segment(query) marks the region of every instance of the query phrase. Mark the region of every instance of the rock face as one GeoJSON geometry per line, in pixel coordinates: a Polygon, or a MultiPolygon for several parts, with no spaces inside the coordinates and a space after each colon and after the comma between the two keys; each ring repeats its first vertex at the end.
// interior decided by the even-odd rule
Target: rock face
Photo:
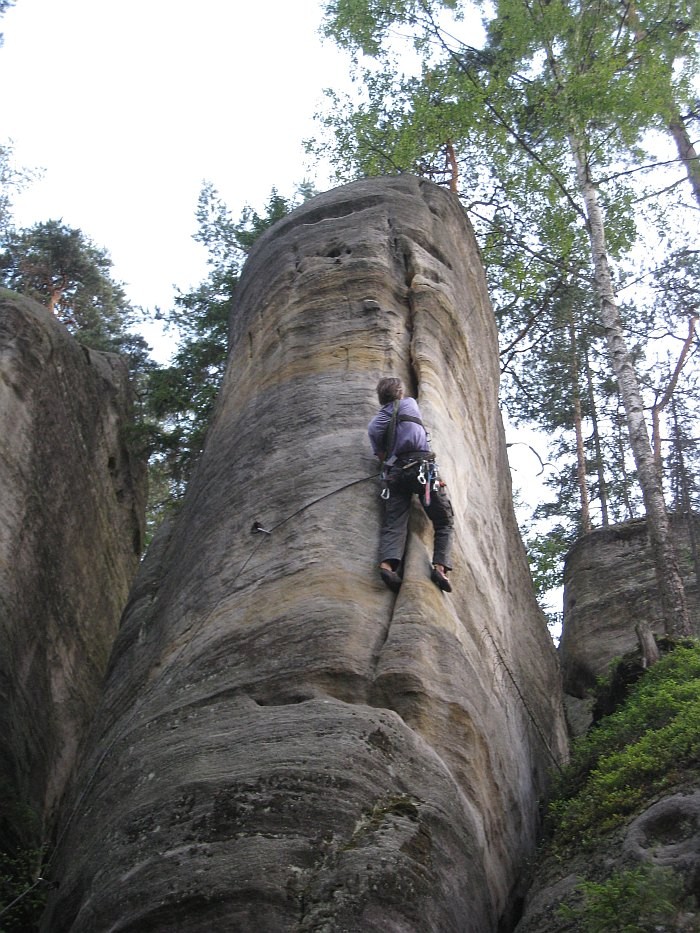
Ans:
{"type": "Polygon", "coordinates": [[[567,858],[548,856],[540,861],[522,916],[515,933],[569,933],[580,928],[561,907],[580,906],[582,899],[578,886],[582,881],[608,882],[612,875],[637,870],[641,867],[659,869],[673,869],[677,878],[683,880],[688,897],[684,905],[677,904],[678,911],[673,926],[660,925],[654,929],[671,929],[680,933],[696,933],[700,914],[697,906],[700,890],[700,790],[695,786],[661,796],[628,822],[626,826],[613,833],[592,850],[588,849],[567,858]]]}
{"type": "Polygon", "coordinates": [[[521,865],[535,845],[538,803],[552,762],[566,753],[557,658],[535,600],[512,508],[509,471],[497,398],[498,362],[495,326],[475,241],[457,199],[441,189],[406,176],[357,182],[313,199],[273,227],[258,242],[245,267],[232,320],[229,366],[206,448],[176,524],[158,535],[130,596],[76,796],[68,810],[54,869],[59,885],[45,916],[46,931],[365,931],[488,933],[509,922],[521,865]],[[383,587],[376,570],[381,501],[365,429],[377,406],[373,387],[386,374],[398,374],[419,400],[456,512],[454,593],[444,595],[428,580],[432,531],[417,506],[412,514],[404,583],[398,596],[383,587]],[[255,520],[272,534],[251,534],[255,520]]]}
{"type": "Polygon", "coordinates": [[[94,712],[119,618],[138,564],[142,543],[146,469],[129,455],[122,436],[132,410],[126,367],[115,355],[92,352],[79,346],[57,320],[38,304],[6,291],[0,291],[0,485],[4,512],[0,524],[0,624],[3,630],[0,657],[0,781],[3,791],[1,838],[2,848],[37,846],[44,840],[87,725],[94,712]]]}
{"type": "MultiPolygon", "coordinates": [[[[600,881],[608,880],[613,873],[630,871],[645,866],[670,869],[689,880],[690,891],[697,895],[700,872],[700,791],[689,789],[684,793],[669,794],[650,806],[598,849],[564,863],[551,860],[545,862],[528,898],[527,908],[516,933],[565,933],[577,928],[560,908],[563,903],[576,903],[576,887],[583,878],[594,876],[600,881]],[[542,883],[549,873],[548,883],[542,883]]],[[[680,909],[673,927],[660,926],[657,928],[691,932],[697,930],[698,912],[689,907],[686,914],[680,909]]]]}
{"type": "MultiPolygon", "coordinates": [[[[565,693],[583,699],[595,684],[597,677],[605,674],[611,661],[635,649],[638,644],[634,626],[641,621],[647,623],[656,635],[664,634],[657,587],[645,520],[639,520],[598,529],[578,540],[567,556],[564,574],[564,618],[560,648],[565,693]]],[[[684,516],[671,515],[671,525],[677,549],[691,617],[695,619],[696,632],[700,632],[700,602],[693,554],[695,541],[700,547],[700,516],[692,516],[692,526],[684,516]]]]}
{"type": "MultiPolygon", "coordinates": [[[[573,735],[583,735],[593,722],[594,706],[602,713],[600,691],[594,690],[597,678],[610,672],[611,661],[623,659],[627,676],[642,674],[635,625],[646,622],[658,637],[664,634],[657,587],[645,519],[598,529],[578,540],[567,556],[564,575],[564,618],[560,648],[568,723],[573,735]]],[[[660,790],[650,781],[645,788],[650,802],[620,828],[602,837],[595,846],[554,856],[545,848],[536,869],[516,933],[565,933],[575,928],[561,905],[578,906],[584,901],[578,886],[582,881],[608,881],[613,874],[643,867],[673,868],[697,904],[700,900],[700,788],[682,774],[676,777],[679,784],[660,790]]],[[[700,541],[700,517],[693,516],[691,525],[685,517],[671,515],[671,523],[691,614],[697,621],[700,608],[694,558],[695,541],[700,541]]],[[[697,930],[698,911],[679,909],[673,930],[697,930]]],[[[621,691],[612,690],[611,698],[620,703],[625,687],[624,676],[621,691]]],[[[640,784],[644,779],[643,765],[640,761],[640,784]]]]}

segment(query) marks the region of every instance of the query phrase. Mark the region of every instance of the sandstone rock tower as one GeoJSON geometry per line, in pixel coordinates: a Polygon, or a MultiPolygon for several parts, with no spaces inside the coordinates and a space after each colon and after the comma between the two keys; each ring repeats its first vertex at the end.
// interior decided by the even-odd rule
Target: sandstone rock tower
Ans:
{"type": "Polygon", "coordinates": [[[496,330],[474,237],[456,198],[436,186],[408,176],[357,182],[309,201],[263,235],[248,260],[233,311],[228,371],[203,456],[176,524],[160,534],[147,557],[127,607],[86,760],[66,812],[54,869],[59,886],[47,912],[44,930],[95,933],[102,931],[398,931],[488,933],[512,910],[519,871],[535,840],[537,802],[553,759],[564,754],[565,739],[556,656],[534,596],[512,508],[509,472],[497,400],[498,362],[496,330]],[[412,517],[405,581],[398,596],[383,587],[375,570],[380,503],[365,431],[376,404],[374,385],[385,374],[398,374],[419,400],[456,512],[454,592],[445,596],[429,580],[430,528],[417,507],[412,517]],[[256,520],[272,534],[250,533],[256,520]]]}
{"type": "Polygon", "coordinates": [[[2,520],[0,524],[0,781],[0,849],[38,849],[50,833],[56,809],[99,697],[107,661],[142,548],[146,485],[145,466],[129,450],[124,429],[134,421],[127,369],[119,357],[82,348],[46,308],[6,290],[0,290],[0,488],[2,492],[2,520]]]}
{"type": "MultiPolygon", "coordinates": [[[[608,674],[611,662],[639,647],[634,627],[641,622],[646,623],[658,638],[664,636],[664,626],[646,520],[642,518],[597,529],[577,540],[567,556],[564,571],[564,622],[560,647],[564,691],[580,699],[593,694],[597,678],[608,674]]],[[[700,538],[700,518],[696,515],[685,516],[671,513],[670,520],[691,619],[695,621],[696,632],[700,632],[700,603],[697,572],[697,542],[700,538]]]]}

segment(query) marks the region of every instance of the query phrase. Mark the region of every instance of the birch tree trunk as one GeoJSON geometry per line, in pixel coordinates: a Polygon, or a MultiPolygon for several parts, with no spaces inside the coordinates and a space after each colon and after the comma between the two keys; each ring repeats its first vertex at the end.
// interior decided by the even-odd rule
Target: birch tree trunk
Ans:
{"type": "Polygon", "coordinates": [[[686,125],[677,111],[675,117],[668,124],[669,130],[674,139],[679,157],[685,168],[696,201],[700,204],[700,159],[689,135],[686,125]]]}
{"type": "Polygon", "coordinates": [[[582,410],[579,387],[579,375],[577,362],[575,325],[571,311],[569,309],[569,326],[571,361],[571,375],[573,395],[573,405],[577,460],[577,478],[579,489],[581,508],[581,524],[583,533],[588,534],[592,529],[590,514],[590,503],[588,491],[582,419],[582,410]]]}
{"type": "Polygon", "coordinates": [[[575,166],[579,190],[583,199],[593,260],[595,284],[599,302],[601,319],[612,366],[618,381],[621,396],[625,410],[630,442],[644,501],[649,537],[653,555],[665,630],[668,635],[691,635],[691,626],[681,577],[670,531],[670,526],[660,478],[656,469],[643,409],[643,400],[630,352],[627,347],[612,284],[612,278],[607,253],[604,220],[596,189],[590,177],[583,142],[574,132],[570,132],[568,138],[575,166]]]}
{"type": "Polygon", "coordinates": [[[601,522],[603,526],[608,526],[609,522],[607,494],[607,487],[605,475],[596,404],[591,371],[588,355],[588,350],[586,349],[584,355],[586,370],[586,381],[593,431],[593,436],[596,454],[596,468],[598,476],[599,493],[601,512],[601,522]]]}

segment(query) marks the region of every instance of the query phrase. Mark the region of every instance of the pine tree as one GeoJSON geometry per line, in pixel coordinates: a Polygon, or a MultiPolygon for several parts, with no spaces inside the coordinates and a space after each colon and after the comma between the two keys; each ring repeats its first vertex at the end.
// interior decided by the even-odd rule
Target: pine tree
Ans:
{"type": "Polygon", "coordinates": [[[106,250],[99,248],[79,229],[71,228],[55,219],[24,229],[6,231],[0,254],[0,282],[3,286],[33,298],[42,304],[64,324],[80,343],[95,349],[121,353],[127,357],[132,372],[145,367],[149,348],[136,331],[137,313],[127,298],[124,289],[111,275],[112,262],[106,250]]]}
{"type": "Polygon", "coordinates": [[[237,222],[212,183],[205,183],[199,195],[196,213],[198,228],[194,237],[208,252],[209,276],[191,291],[178,293],[174,307],[161,316],[178,335],[178,345],[170,364],[150,373],[147,390],[147,409],[150,417],[151,475],[151,498],[149,520],[152,527],[181,500],[203,447],[207,430],[226,366],[229,322],[236,287],[249,250],[262,233],[300,202],[314,193],[310,185],[300,185],[296,198],[284,198],[273,187],[263,214],[246,205],[237,222]]]}

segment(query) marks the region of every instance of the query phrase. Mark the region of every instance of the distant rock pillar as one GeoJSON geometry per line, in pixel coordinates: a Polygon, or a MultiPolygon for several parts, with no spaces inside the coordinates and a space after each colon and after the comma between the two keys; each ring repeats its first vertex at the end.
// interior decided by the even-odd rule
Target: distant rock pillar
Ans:
{"type": "MultiPolygon", "coordinates": [[[[640,623],[646,625],[658,636],[663,636],[664,628],[654,567],[645,518],[596,529],[577,540],[566,558],[564,574],[564,615],[560,647],[565,693],[582,699],[590,694],[598,677],[607,674],[611,661],[639,647],[635,629],[640,623]]],[[[693,514],[690,519],[678,514],[670,514],[671,528],[676,546],[690,615],[700,634],[700,604],[695,556],[700,538],[700,516],[693,514]]]]}

